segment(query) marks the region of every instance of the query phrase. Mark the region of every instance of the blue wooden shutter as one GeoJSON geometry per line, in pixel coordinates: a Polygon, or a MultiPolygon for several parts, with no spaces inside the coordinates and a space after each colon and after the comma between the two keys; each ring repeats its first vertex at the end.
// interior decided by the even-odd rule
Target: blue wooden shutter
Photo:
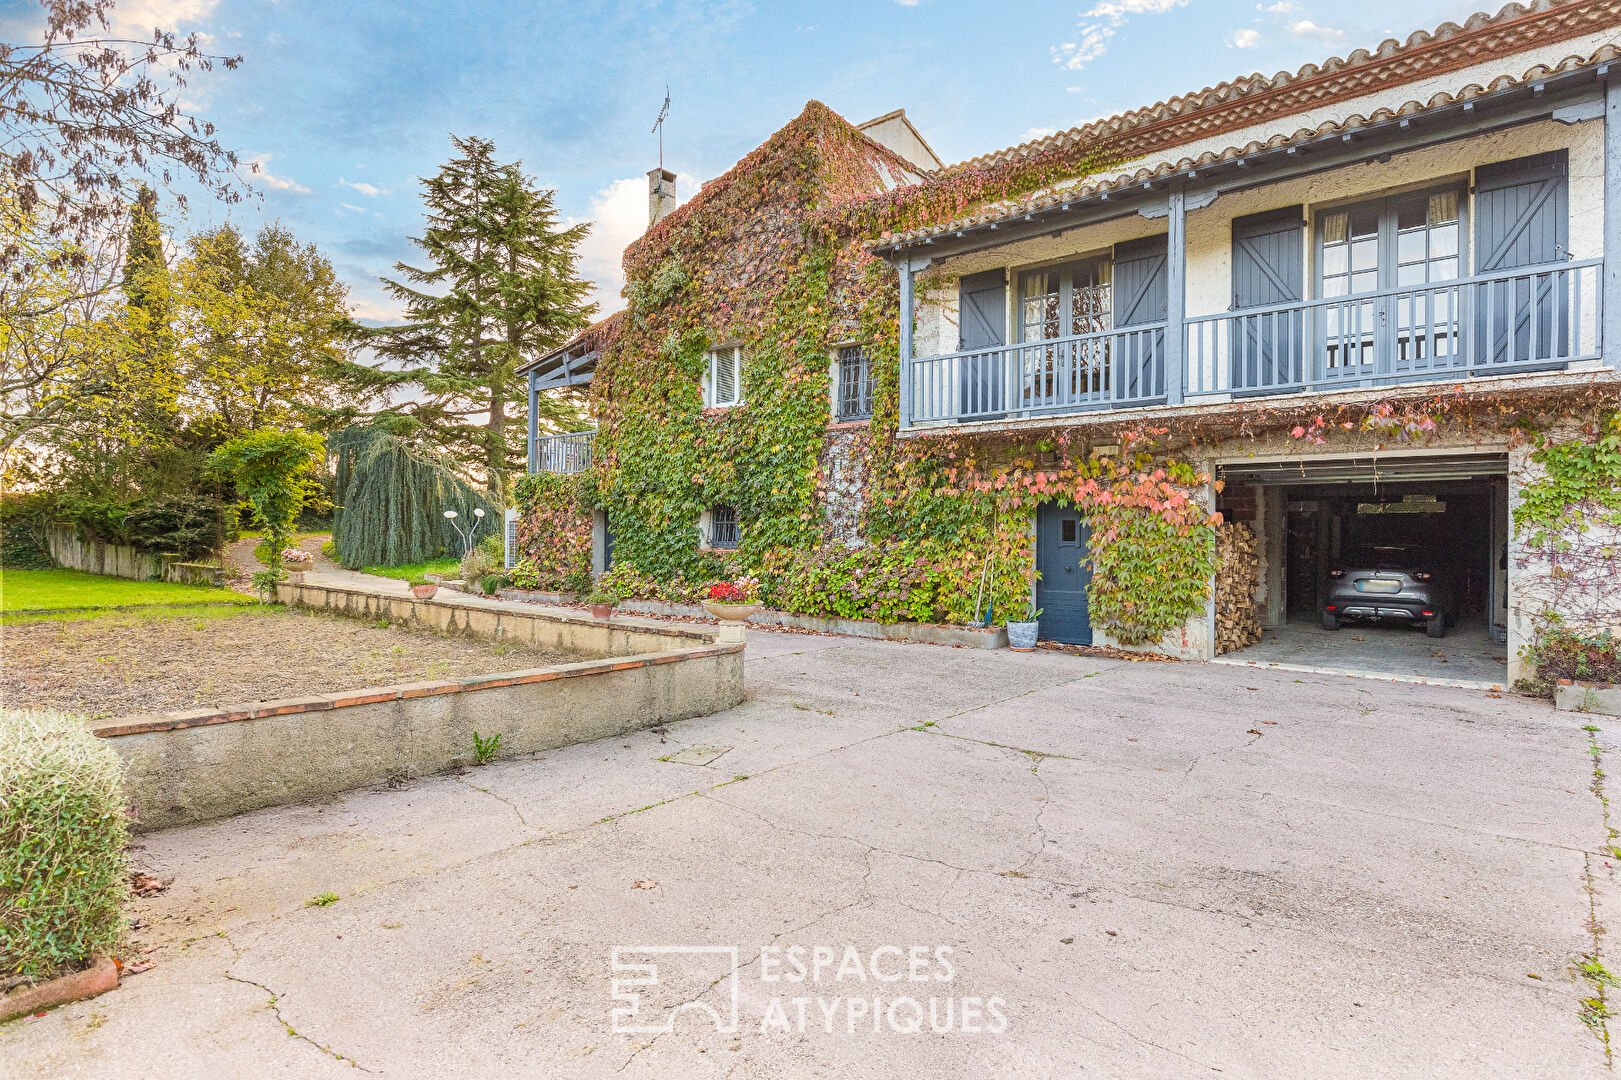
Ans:
{"type": "MultiPolygon", "coordinates": [[[[1475,190],[1475,274],[1484,275],[1564,261],[1568,256],[1568,154],[1564,149],[1476,168],[1475,190]]],[[[1476,340],[1473,354],[1477,363],[1492,364],[1543,359],[1555,361],[1569,352],[1568,320],[1556,317],[1566,298],[1562,281],[1556,288],[1554,275],[1528,276],[1471,289],[1476,340]]]]}
{"type": "Polygon", "coordinates": [[[959,351],[976,351],[977,355],[961,357],[958,381],[959,392],[958,415],[970,418],[982,418],[998,414],[1001,409],[1002,390],[1006,316],[1006,275],[1003,269],[963,276],[959,282],[959,351]]]}
{"type": "MultiPolygon", "coordinates": [[[[1167,283],[1168,237],[1163,234],[1117,244],[1114,250],[1111,306],[1115,329],[1160,322],[1167,319],[1167,283]]],[[[1111,397],[1121,401],[1155,397],[1163,393],[1164,330],[1119,336],[1112,341],[1111,372],[1111,397]]]]}
{"type": "MultiPolygon", "coordinates": [[[[1233,310],[1297,303],[1303,299],[1303,207],[1297,205],[1235,219],[1232,224],[1232,266],[1233,310]]],[[[1264,391],[1302,382],[1304,313],[1297,309],[1255,315],[1234,320],[1229,348],[1230,385],[1235,392],[1249,390],[1264,391]]]]}

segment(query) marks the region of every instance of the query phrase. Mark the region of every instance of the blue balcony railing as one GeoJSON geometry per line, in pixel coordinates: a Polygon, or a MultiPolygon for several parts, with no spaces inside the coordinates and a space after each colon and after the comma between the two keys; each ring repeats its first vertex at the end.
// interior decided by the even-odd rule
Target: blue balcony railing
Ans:
{"type": "Polygon", "coordinates": [[[1183,334],[1181,391],[1186,400],[1222,395],[1245,397],[1459,379],[1514,372],[1560,369],[1570,363],[1602,356],[1601,259],[1528,267],[1451,281],[1189,318],[1179,325],[1162,322],[1074,336],[913,359],[908,363],[910,426],[1038,417],[1156,405],[1166,401],[1166,335],[1183,334]]]}
{"type": "Polygon", "coordinates": [[[542,437],[537,441],[536,472],[567,474],[582,472],[589,468],[591,460],[591,450],[594,431],[580,432],[542,437]]]}

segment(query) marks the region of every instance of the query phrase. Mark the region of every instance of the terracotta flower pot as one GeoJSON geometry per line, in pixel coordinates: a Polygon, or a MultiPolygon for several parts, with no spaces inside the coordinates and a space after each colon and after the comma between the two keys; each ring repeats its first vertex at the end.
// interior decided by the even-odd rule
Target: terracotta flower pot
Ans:
{"type": "Polygon", "coordinates": [[[119,968],[114,960],[104,958],[85,970],[68,974],[37,986],[24,987],[0,996],[0,1021],[98,995],[117,988],[119,984],[119,968]]]}
{"type": "Polygon", "coordinates": [[[288,583],[294,585],[301,585],[305,583],[305,579],[306,571],[301,569],[289,569],[287,579],[288,583]]]}
{"type": "Polygon", "coordinates": [[[713,615],[724,622],[741,622],[763,609],[763,604],[759,602],[745,603],[725,603],[706,600],[702,600],[702,606],[713,615]]]}
{"type": "Polygon", "coordinates": [[[593,618],[599,620],[608,620],[611,616],[615,605],[608,603],[592,603],[587,606],[590,613],[593,618]]]}
{"type": "Polygon", "coordinates": [[[411,586],[411,592],[416,598],[425,600],[430,599],[436,594],[438,587],[436,583],[431,582],[423,585],[415,585],[411,586]]]}

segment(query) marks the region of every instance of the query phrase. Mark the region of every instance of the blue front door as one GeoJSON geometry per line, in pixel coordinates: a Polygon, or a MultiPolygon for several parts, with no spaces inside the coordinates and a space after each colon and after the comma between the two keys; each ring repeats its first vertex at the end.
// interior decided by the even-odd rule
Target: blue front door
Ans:
{"type": "Polygon", "coordinates": [[[1043,610],[1040,619],[1040,637],[1046,640],[1082,645],[1092,644],[1092,633],[1087,604],[1087,586],[1092,575],[1088,554],[1089,531],[1079,512],[1073,508],[1044,504],[1038,509],[1036,563],[1040,577],[1036,587],[1037,606],[1043,610]]]}

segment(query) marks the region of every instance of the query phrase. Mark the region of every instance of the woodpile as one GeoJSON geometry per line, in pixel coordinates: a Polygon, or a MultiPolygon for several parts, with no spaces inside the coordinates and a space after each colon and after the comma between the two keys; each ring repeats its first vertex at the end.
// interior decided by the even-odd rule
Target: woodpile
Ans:
{"type": "Polygon", "coordinates": [[[1247,524],[1226,521],[1217,529],[1217,551],[1221,561],[1215,584],[1216,655],[1228,653],[1253,644],[1261,639],[1260,615],[1255,599],[1260,571],[1257,537],[1247,524]]]}

